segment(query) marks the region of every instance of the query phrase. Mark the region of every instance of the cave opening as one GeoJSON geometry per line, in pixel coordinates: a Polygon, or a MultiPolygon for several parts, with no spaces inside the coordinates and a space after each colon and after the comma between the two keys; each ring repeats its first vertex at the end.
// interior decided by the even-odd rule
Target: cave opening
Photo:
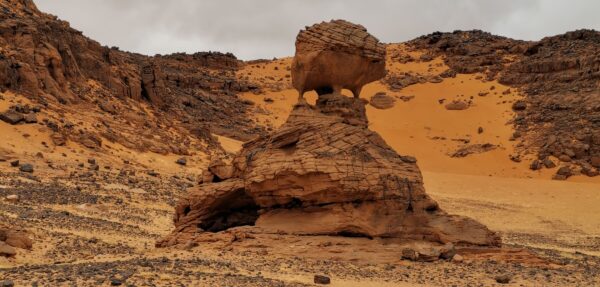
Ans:
{"type": "Polygon", "coordinates": [[[233,227],[242,226],[253,226],[258,218],[260,208],[249,195],[247,195],[243,189],[240,189],[226,197],[217,204],[216,204],[212,215],[201,222],[198,227],[209,232],[219,232],[233,227]]]}

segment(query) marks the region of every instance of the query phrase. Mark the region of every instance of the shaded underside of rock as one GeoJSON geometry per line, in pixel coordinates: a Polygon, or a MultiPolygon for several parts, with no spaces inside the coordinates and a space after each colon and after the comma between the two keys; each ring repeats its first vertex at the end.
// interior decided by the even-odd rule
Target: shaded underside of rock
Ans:
{"type": "Polygon", "coordinates": [[[425,193],[422,176],[414,160],[399,155],[376,133],[368,129],[365,124],[364,101],[343,96],[327,95],[320,98],[315,107],[305,104],[296,105],[286,123],[273,134],[245,143],[242,150],[232,160],[230,178],[218,178],[218,182],[208,182],[190,191],[188,196],[182,199],[176,208],[175,221],[175,231],[156,245],[163,247],[186,243],[200,233],[215,232],[242,225],[253,225],[254,232],[299,235],[331,235],[394,238],[442,243],[484,245],[498,245],[500,241],[498,236],[476,221],[464,217],[449,215],[438,207],[437,203],[425,193]],[[353,114],[355,121],[350,121],[344,116],[344,109],[332,109],[332,103],[346,107],[363,106],[353,114]]]}

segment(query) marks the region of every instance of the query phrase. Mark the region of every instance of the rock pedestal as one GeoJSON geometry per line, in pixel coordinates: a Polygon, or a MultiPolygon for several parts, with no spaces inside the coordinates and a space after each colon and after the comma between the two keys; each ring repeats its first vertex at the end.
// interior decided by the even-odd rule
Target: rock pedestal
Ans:
{"type": "Polygon", "coordinates": [[[242,149],[231,161],[229,172],[211,176],[209,170],[204,178],[211,180],[190,191],[177,205],[175,217],[175,231],[157,244],[162,247],[187,243],[200,233],[217,232],[243,225],[250,225],[252,232],[297,235],[327,235],[396,238],[401,240],[488,246],[500,245],[500,238],[481,224],[469,218],[447,214],[425,192],[422,176],[414,158],[397,154],[379,135],[367,128],[363,100],[331,94],[321,96],[315,106],[302,103],[295,106],[286,123],[271,135],[245,143],[242,149]]]}

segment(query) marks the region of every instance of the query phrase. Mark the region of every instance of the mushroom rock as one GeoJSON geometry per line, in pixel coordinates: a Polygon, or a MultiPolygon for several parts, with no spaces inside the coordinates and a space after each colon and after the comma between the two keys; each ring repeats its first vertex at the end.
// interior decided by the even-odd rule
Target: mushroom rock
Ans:
{"type": "Polygon", "coordinates": [[[365,84],[382,78],[386,75],[385,66],[385,57],[386,49],[384,44],[368,33],[364,27],[344,20],[333,20],[329,22],[324,22],[307,27],[298,34],[296,41],[296,51],[292,66],[292,83],[302,99],[304,93],[315,89],[319,95],[331,93],[338,93],[344,88],[352,91],[355,97],[359,97],[360,91],[365,84]]]}
{"type": "Polygon", "coordinates": [[[175,231],[156,244],[161,247],[188,243],[202,233],[217,232],[243,225],[257,233],[299,235],[329,235],[374,237],[424,241],[439,244],[447,243],[484,246],[496,246],[500,244],[499,236],[474,220],[446,213],[425,192],[422,176],[415,160],[407,160],[387,145],[381,136],[366,127],[367,119],[364,111],[365,101],[336,94],[320,95],[315,107],[303,102],[296,105],[285,123],[271,135],[246,142],[240,152],[231,159],[229,179],[205,183],[191,190],[177,205],[175,217],[175,231]]]}
{"type": "Polygon", "coordinates": [[[314,25],[301,32],[296,43],[297,51],[292,74],[295,88],[301,93],[314,88],[320,94],[314,106],[302,100],[295,105],[286,122],[273,133],[244,143],[242,148],[231,160],[213,160],[203,178],[203,183],[190,191],[177,205],[174,219],[175,231],[155,244],[159,247],[189,244],[225,230],[249,232],[257,234],[351,236],[395,239],[401,242],[418,242],[435,245],[456,244],[483,246],[499,246],[500,237],[475,220],[446,213],[426,194],[421,173],[414,157],[400,155],[389,146],[379,134],[368,129],[368,121],[365,110],[366,100],[357,97],[361,86],[384,76],[385,48],[362,27],[342,20],[314,25]],[[339,94],[339,88],[349,88],[355,92],[353,98],[339,94]]]}

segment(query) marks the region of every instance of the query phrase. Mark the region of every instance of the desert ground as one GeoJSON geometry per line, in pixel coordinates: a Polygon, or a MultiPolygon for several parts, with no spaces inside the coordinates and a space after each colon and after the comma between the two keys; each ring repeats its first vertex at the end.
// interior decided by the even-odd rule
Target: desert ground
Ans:
{"type": "MultiPolygon", "coordinates": [[[[9,279],[17,285],[54,286],[70,285],[187,286],[312,286],[315,273],[330,276],[332,286],[492,286],[500,275],[511,276],[510,285],[600,285],[598,273],[600,238],[600,216],[594,209],[600,202],[600,179],[576,175],[565,181],[551,180],[552,170],[531,171],[526,161],[517,164],[509,159],[516,145],[510,139],[512,132],[510,103],[521,96],[516,91],[503,95],[509,88],[493,81],[483,81],[476,75],[460,75],[436,83],[416,84],[394,92],[378,81],[368,85],[361,94],[368,99],[379,91],[398,98],[392,108],[383,110],[367,106],[371,129],[378,132],[398,152],[415,156],[422,171],[427,192],[446,210],[474,218],[501,234],[506,250],[494,252],[461,249],[462,261],[423,263],[403,261],[393,243],[362,238],[335,238],[323,236],[292,238],[281,236],[232,242],[224,246],[219,241],[196,248],[154,249],[155,242],[171,230],[173,205],[208,164],[207,155],[189,156],[186,167],[175,163],[179,156],[135,151],[116,144],[107,145],[104,152],[91,151],[75,143],[60,147],[43,145],[51,141],[48,129],[38,125],[10,125],[0,121],[2,155],[0,193],[3,197],[13,194],[21,196],[18,202],[1,201],[0,215],[3,220],[32,232],[35,243],[31,251],[20,250],[15,258],[0,257],[0,278],[9,279]],[[495,149],[462,157],[450,157],[453,152],[469,144],[495,144],[495,149]],[[441,100],[470,99],[474,104],[467,110],[445,110],[441,100]],[[16,159],[33,163],[36,169],[33,175],[19,173],[8,163],[16,159]],[[485,97],[477,96],[482,91],[490,92],[485,97]],[[97,164],[99,172],[92,171],[97,164]]],[[[283,88],[261,94],[245,93],[241,97],[256,103],[255,119],[268,128],[276,128],[284,122],[296,100],[297,92],[291,88],[288,75],[291,57],[247,66],[237,73],[269,81],[278,81],[283,88]]],[[[440,58],[430,62],[401,64],[394,63],[387,69],[436,74],[446,68],[440,58]]],[[[27,103],[26,97],[4,92],[0,105],[3,109],[14,103],[27,103]]],[[[233,153],[240,149],[242,142],[219,135],[219,141],[227,152],[233,153]]],[[[94,122],[84,112],[80,122],[94,122]]],[[[307,95],[309,102],[315,102],[315,93],[307,95]]],[[[401,44],[387,49],[405,49],[401,44]]]]}

